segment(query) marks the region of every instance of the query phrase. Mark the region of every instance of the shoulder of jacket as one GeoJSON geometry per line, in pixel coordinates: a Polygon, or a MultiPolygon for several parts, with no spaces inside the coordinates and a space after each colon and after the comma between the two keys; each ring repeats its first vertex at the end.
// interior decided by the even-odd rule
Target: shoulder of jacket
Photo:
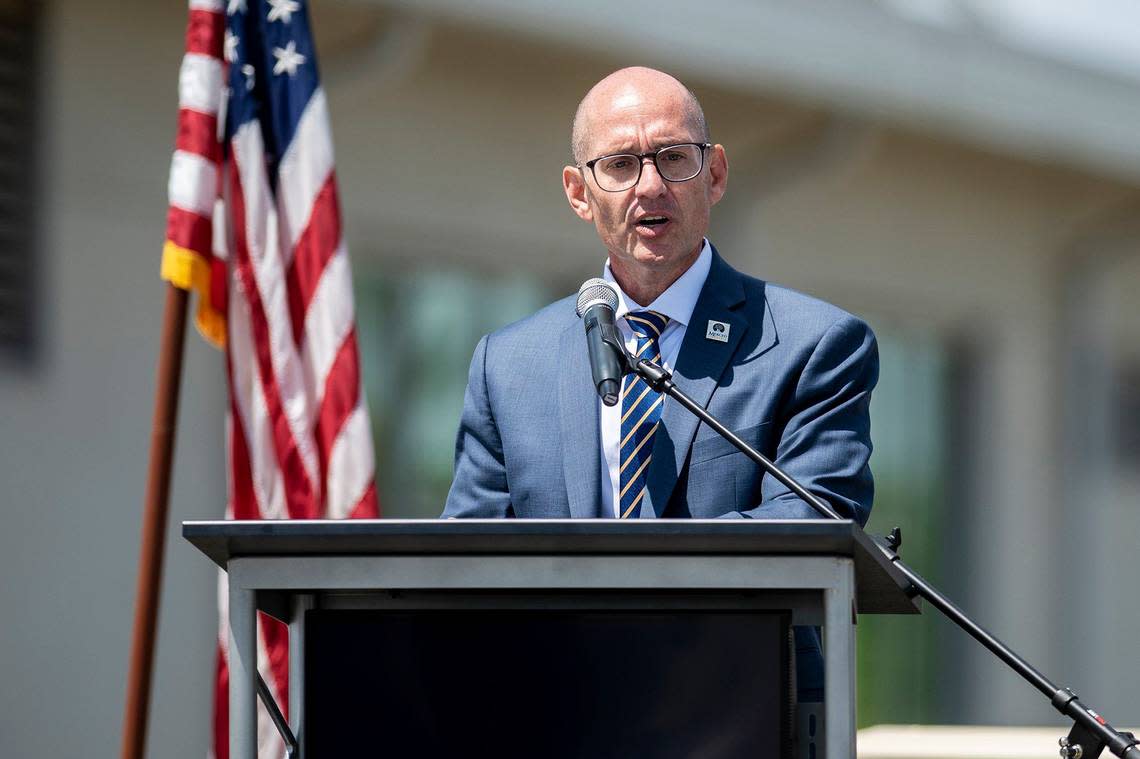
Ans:
{"type": "Polygon", "coordinates": [[[870,328],[862,318],[822,299],[776,283],[762,281],[744,275],[747,280],[745,287],[753,291],[753,285],[759,285],[762,290],[764,300],[773,313],[773,318],[778,320],[781,314],[794,318],[802,323],[813,323],[824,331],[834,328],[857,331],[863,329],[870,331],[870,328]]]}
{"type": "Polygon", "coordinates": [[[516,344],[520,342],[536,342],[547,343],[580,318],[576,314],[576,295],[571,295],[547,305],[535,313],[504,326],[490,333],[486,338],[489,348],[494,344],[516,344]]]}

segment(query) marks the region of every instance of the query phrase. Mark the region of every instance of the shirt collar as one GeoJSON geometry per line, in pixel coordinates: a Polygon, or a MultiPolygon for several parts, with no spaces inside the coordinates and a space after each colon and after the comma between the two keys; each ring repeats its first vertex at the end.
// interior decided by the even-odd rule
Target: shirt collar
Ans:
{"type": "Polygon", "coordinates": [[[706,237],[703,242],[703,247],[695,262],[671,285],[647,307],[640,306],[627,295],[613,277],[608,258],[604,266],[603,279],[614,284],[619,296],[619,304],[614,316],[620,319],[631,311],[650,310],[658,312],[687,327],[710,270],[712,256],[710,244],[706,237]]]}

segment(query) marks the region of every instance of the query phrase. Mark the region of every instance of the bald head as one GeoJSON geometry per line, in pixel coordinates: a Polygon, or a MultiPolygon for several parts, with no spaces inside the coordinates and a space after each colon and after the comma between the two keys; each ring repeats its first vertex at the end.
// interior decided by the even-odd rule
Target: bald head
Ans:
{"type": "Polygon", "coordinates": [[[709,141],[709,132],[703,111],[695,95],[680,81],[666,73],[646,67],[630,67],[613,72],[593,86],[579,104],[572,124],[571,149],[574,161],[578,166],[594,157],[590,152],[593,123],[599,114],[607,110],[645,101],[659,102],[669,99],[675,99],[680,103],[687,126],[691,129],[696,140],[704,142],[709,141]]]}

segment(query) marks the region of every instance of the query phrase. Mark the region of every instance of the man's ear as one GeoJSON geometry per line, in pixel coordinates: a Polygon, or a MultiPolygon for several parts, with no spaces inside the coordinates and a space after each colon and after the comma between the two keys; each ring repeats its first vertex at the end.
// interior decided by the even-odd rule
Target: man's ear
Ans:
{"type": "Polygon", "coordinates": [[[726,190],[728,174],[728,164],[726,154],[722,145],[716,144],[710,149],[709,162],[710,181],[709,190],[711,204],[716,204],[723,196],[726,190]]]}
{"type": "Polygon", "coordinates": [[[593,221],[592,209],[589,202],[588,193],[583,173],[575,166],[568,165],[564,167],[562,176],[565,195],[574,213],[582,219],[588,221],[593,221]]]}

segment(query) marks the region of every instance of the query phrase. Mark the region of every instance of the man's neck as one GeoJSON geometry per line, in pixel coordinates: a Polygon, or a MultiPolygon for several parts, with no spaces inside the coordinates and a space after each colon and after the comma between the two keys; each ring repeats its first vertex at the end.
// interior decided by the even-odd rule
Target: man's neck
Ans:
{"type": "Polygon", "coordinates": [[[676,267],[668,270],[660,270],[643,267],[624,268],[619,264],[615,267],[615,259],[610,257],[610,270],[622,291],[640,307],[646,307],[651,304],[687,271],[696,261],[704,247],[703,238],[701,242],[689,257],[676,267]]]}

